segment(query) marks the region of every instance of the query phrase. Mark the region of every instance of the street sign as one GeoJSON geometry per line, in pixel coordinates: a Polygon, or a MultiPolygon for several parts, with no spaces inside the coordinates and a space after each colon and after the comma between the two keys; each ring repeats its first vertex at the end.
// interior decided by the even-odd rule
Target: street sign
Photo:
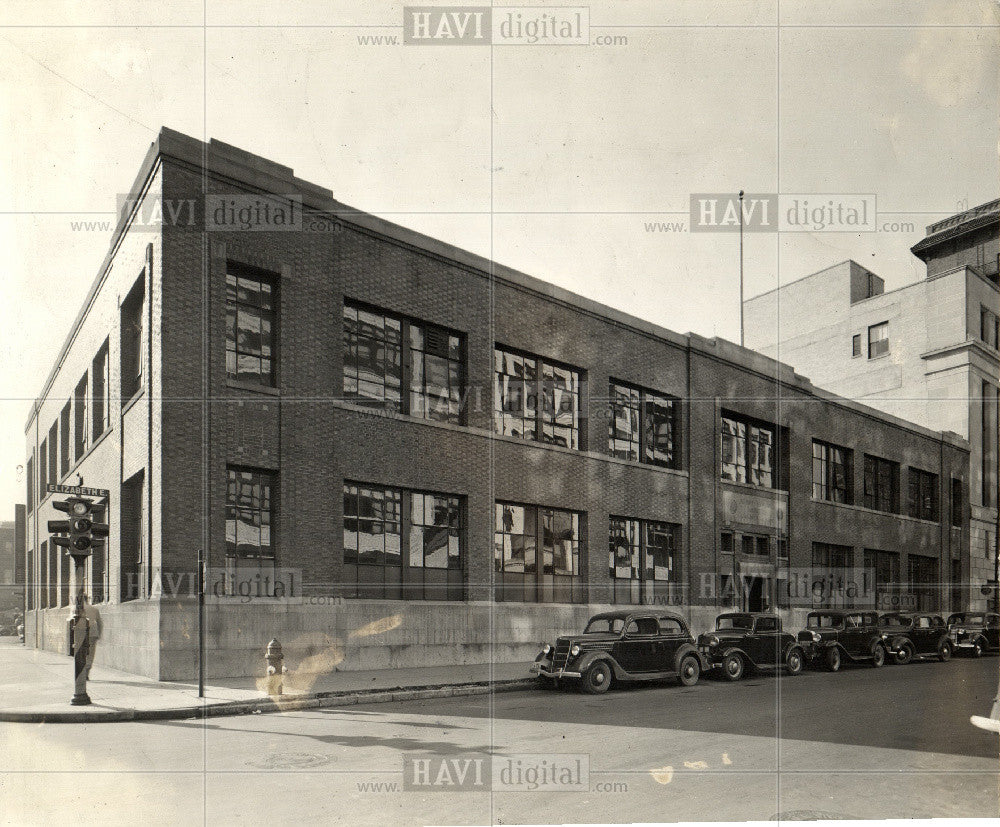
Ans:
{"type": "Polygon", "coordinates": [[[111,492],[107,489],[92,488],[80,486],[46,484],[46,493],[54,493],[71,494],[81,496],[103,497],[108,498],[111,492]]]}

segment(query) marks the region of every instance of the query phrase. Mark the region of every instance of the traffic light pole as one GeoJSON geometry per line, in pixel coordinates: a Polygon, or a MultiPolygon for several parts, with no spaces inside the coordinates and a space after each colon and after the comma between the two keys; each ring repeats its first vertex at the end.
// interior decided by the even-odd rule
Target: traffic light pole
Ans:
{"type": "Polygon", "coordinates": [[[76,567],[76,581],[80,588],[76,595],[76,602],[73,608],[73,696],[69,702],[74,706],[87,706],[91,703],[90,697],[87,693],[87,658],[90,653],[90,623],[83,611],[83,566],[85,558],[73,554],[73,562],[76,567]]]}

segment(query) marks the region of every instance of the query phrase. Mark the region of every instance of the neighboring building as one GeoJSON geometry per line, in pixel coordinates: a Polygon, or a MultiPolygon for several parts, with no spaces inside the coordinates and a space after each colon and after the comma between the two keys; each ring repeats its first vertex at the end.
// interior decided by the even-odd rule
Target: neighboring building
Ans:
{"type": "MultiPolygon", "coordinates": [[[[970,441],[971,530],[970,557],[962,566],[972,608],[984,608],[986,601],[982,588],[995,580],[998,536],[998,387],[1000,383],[998,261],[1000,250],[1000,199],[934,223],[911,251],[927,264],[927,279],[885,293],[883,280],[852,260],[844,262],[749,300],[744,303],[746,345],[793,366],[819,386],[929,427],[955,431],[970,441]]],[[[907,508],[914,510],[915,488],[907,508]]]]}
{"type": "MultiPolygon", "coordinates": [[[[209,676],[257,674],[267,640],[279,637],[291,668],[348,669],[531,658],[540,642],[581,624],[592,610],[641,601],[674,606],[703,628],[722,607],[777,608],[794,624],[813,603],[803,572],[858,579],[869,601],[947,609],[956,561],[968,555],[968,515],[963,505],[952,526],[953,495],[966,502],[969,446],[955,434],[936,432],[820,390],[786,366],[725,341],[669,331],[336,202],[328,191],[295,178],[290,169],[215,141],[207,144],[165,129],[151,148],[135,183],[136,207],[123,213],[106,260],[27,421],[29,538],[29,643],[54,650],[64,646],[70,572],[45,535],[46,520],[58,516],[45,492],[50,481],[110,489],[108,543],[87,565],[87,578],[105,619],[99,662],[165,679],[192,677],[196,666],[195,560],[203,547],[208,567],[207,647],[209,676]],[[929,508],[913,517],[900,513],[901,486],[918,474],[926,487],[929,508]],[[254,221],[285,222],[296,208],[303,226],[262,231],[254,221]],[[868,466],[876,468],[876,490],[862,488],[868,466]],[[208,202],[196,220],[187,223],[187,205],[201,206],[208,202]]],[[[860,600],[841,583],[816,599],[829,602],[860,600]]]]}
{"type": "Polygon", "coordinates": [[[17,550],[24,547],[19,545],[24,526],[22,513],[16,513],[15,521],[0,521],[0,628],[13,631],[13,621],[23,610],[24,581],[23,576],[19,578],[19,571],[17,550]]]}

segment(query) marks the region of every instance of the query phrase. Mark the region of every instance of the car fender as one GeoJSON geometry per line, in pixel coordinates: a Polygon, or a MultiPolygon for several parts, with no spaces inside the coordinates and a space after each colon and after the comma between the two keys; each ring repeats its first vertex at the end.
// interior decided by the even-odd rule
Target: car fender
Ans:
{"type": "Polygon", "coordinates": [[[674,658],[673,667],[675,673],[680,674],[680,665],[683,658],[689,655],[694,655],[698,660],[701,671],[707,671],[710,667],[695,645],[687,643],[678,648],[674,658]]]}
{"type": "Polygon", "coordinates": [[[892,652],[900,650],[904,645],[908,645],[916,651],[915,647],[907,635],[895,635],[888,638],[887,649],[892,652]]]}
{"type": "Polygon", "coordinates": [[[789,654],[793,648],[798,648],[802,653],[804,660],[807,657],[805,647],[797,640],[794,639],[789,641],[782,651],[781,658],[781,662],[784,663],[787,659],[789,654]]]}
{"type": "Polygon", "coordinates": [[[737,653],[741,655],[748,665],[755,666],[755,662],[742,647],[736,646],[729,646],[722,650],[721,653],[720,661],[732,654],[737,653]]]}
{"type": "Polygon", "coordinates": [[[572,669],[583,674],[595,662],[601,660],[606,661],[610,666],[616,679],[627,679],[631,676],[627,671],[623,669],[614,657],[609,652],[598,650],[584,653],[578,661],[572,663],[572,669]]]}

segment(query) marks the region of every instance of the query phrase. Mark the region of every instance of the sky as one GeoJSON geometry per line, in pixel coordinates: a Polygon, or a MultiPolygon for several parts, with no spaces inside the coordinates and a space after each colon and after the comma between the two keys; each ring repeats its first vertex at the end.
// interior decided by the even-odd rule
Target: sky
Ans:
{"type": "MultiPolygon", "coordinates": [[[[884,278],[888,290],[924,277],[922,263],[909,252],[929,222],[998,197],[998,85],[1000,9],[996,0],[846,0],[590,2],[588,43],[580,45],[403,45],[403,4],[288,0],[168,0],[146,5],[126,0],[4,0],[0,19],[0,212],[0,519],[13,519],[13,502],[24,502],[25,420],[107,251],[117,194],[127,191],[161,125],[204,139],[215,138],[292,167],[298,176],[331,189],[337,199],[677,331],[739,340],[739,235],[692,231],[687,218],[692,193],[867,193],[878,199],[875,231],[748,233],[745,239],[745,291],[749,297],[851,257],[884,278]]],[[[496,18],[511,3],[494,3],[496,18]]]]}

